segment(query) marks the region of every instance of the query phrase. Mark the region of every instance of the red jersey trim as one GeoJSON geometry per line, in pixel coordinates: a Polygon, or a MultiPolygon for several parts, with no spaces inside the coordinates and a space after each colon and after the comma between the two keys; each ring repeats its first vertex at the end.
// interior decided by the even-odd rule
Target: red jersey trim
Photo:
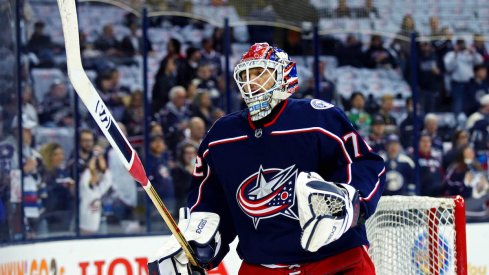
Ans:
{"type": "Polygon", "coordinates": [[[201,183],[199,187],[199,191],[196,203],[190,208],[190,212],[192,212],[195,207],[199,204],[201,200],[202,190],[205,183],[207,181],[211,174],[211,170],[208,164],[207,166],[207,174],[203,181],[201,183]]]}
{"type": "MultiPolygon", "coordinates": [[[[248,138],[248,136],[244,135],[245,136],[241,136],[230,138],[218,140],[208,143],[208,147],[210,147],[222,144],[234,142],[244,140],[248,138]]],[[[199,191],[196,203],[191,207],[190,211],[192,212],[195,207],[199,204],[201,200],[202,192],[204,185],[208,179],[211,174],[211,170],[208,164],[207,166],[207,174],[203,181],[201,183],[199,187],[199,191]]],[[[209,148],[204,151],[203,155],[204,159],[208,154],[209,152],[209,148]]]]}
{"type": "MultiPolygon", "coordinates": [[[[283,105],[277,114],[273,119],[273,120],[269,122],[264,124],[263,127],[268,127],[272,125],[276,122],[283,112],[288,103],[288,99],[286,100],[285,100],[283,105]]],[[[253,130],[256,130],[256,126],[254,125],[250,115],[248,112],[248,122],[250,126],[253,130]]]]}
{"type": "Polygon", "coordinates": [[[375,194],[378,190],[380,183],[380,178],[385,172],[385,166],[382,171],[379,173],[377,182],[376,183],[373,190],[371,192],[366,198],[360,198],[360,201],[366,201],[368,202],[375,194]]]}
{"type": "Polygon", "coordinates": [[[210,147],[222,144],[239,141],[249,138],[248,137],[247,135],[242,135],[244,136],[240,136],[231,138],[222,139],[210,142],[208,146],[209,147],[210,147]]]}

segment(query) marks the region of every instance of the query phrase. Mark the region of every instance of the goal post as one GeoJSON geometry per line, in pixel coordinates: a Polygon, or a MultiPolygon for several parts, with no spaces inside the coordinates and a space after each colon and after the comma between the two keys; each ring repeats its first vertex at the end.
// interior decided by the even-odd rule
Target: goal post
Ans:
{"type": "Polygon", "coordinates": [[[424,274],[442,275],[455,274],[467,274],[467,264],[465,218],[465,207],[463,198],[459,196],[452,198],[439,198],[408,196],[385,196],[380,199],[377,209],[373,216],[368,219],[366,224],[368,237],[370,242],[369,253],[375,265],[377,274],[411,274],[415,275],[424,274]]]}

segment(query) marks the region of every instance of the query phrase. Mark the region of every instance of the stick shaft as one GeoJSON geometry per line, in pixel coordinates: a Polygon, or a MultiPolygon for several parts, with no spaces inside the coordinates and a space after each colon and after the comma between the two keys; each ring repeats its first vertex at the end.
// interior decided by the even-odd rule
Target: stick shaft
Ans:
{"type": "Polygon", "coordinates": [[[58,5],[61,17],[66,49],[68,73],[71,82],[76,92],[86,106],[92,116],[113,148],[117,153],[120,159],[133,178],[141,184],[174,236],[182,247],[191,264],[196,267],[199,266],[194,256],[193,250],[184,237],[173,218],[147,177],[142,164],[137,154],[121,131],[108,109],[84,71],[81,60],[78,27],[78,23],[75,0],[58,0],[58,5]]]}

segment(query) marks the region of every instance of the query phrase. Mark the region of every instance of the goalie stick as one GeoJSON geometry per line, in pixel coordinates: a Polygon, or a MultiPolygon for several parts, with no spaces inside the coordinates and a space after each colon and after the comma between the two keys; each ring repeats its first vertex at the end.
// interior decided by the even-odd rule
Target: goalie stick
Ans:
{"type": "Polygon", "coordinates": [[[140,159],[119,128],[113,117],[84,71],[81,60],[77,13],[75,0],[57,0],[61,17],[64,36],[67,60],[68,74],[70,80],[76,92],[83,102],[109,142],[116,152],[119,158],[122,162],[133,178],[141,184],[174,236],[182,247],[192,266],[202,270],[196,260],[194,255],[194,251],[185,238],[168,210],[147,177],[140,159]]]}

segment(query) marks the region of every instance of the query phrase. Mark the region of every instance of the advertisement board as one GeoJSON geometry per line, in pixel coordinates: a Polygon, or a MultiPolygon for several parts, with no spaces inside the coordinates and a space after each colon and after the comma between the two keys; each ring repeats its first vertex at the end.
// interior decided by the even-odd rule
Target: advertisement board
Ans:
{"type": "MultiPolygon", "coordinates": [[[[57,241],[8,246],[0,249],[0,275],[18,275],[22,274],[37,275],[73,275],[77,274],[84,275],[148,275],[146,264],[148,260],[165,241],[168,236],[152,236],[147,237],[105,238],[100,239],[57,241]]],[[[240,262],[236,252],[227,256],[225,262],[208,274],[221,275],[237,274],[240,262]]]]}
{"type": "MultiPolygon", "coordinates": [[[[146,237],[109,238],[82,240],[57,241],[8,246],[0,248],[0,275],[88,275],[148,275],[146,264],[149,258],[165,241],[168,236],[152,236],[146,237]]],[[[468,265],[468,275],[489,275],[489,258],[486,251],[489,246],[489,238],[485,237],[489,234],[489,224],[468,224],[467,229],[468,265]]],[[[236,253],[232,252],[228,254],[221,265],[208,274],[212,275],[237,275],[241,260],[236,253]]],[[[237,240],[231,246],[231,251],[235,251],[237,240]]]]}

